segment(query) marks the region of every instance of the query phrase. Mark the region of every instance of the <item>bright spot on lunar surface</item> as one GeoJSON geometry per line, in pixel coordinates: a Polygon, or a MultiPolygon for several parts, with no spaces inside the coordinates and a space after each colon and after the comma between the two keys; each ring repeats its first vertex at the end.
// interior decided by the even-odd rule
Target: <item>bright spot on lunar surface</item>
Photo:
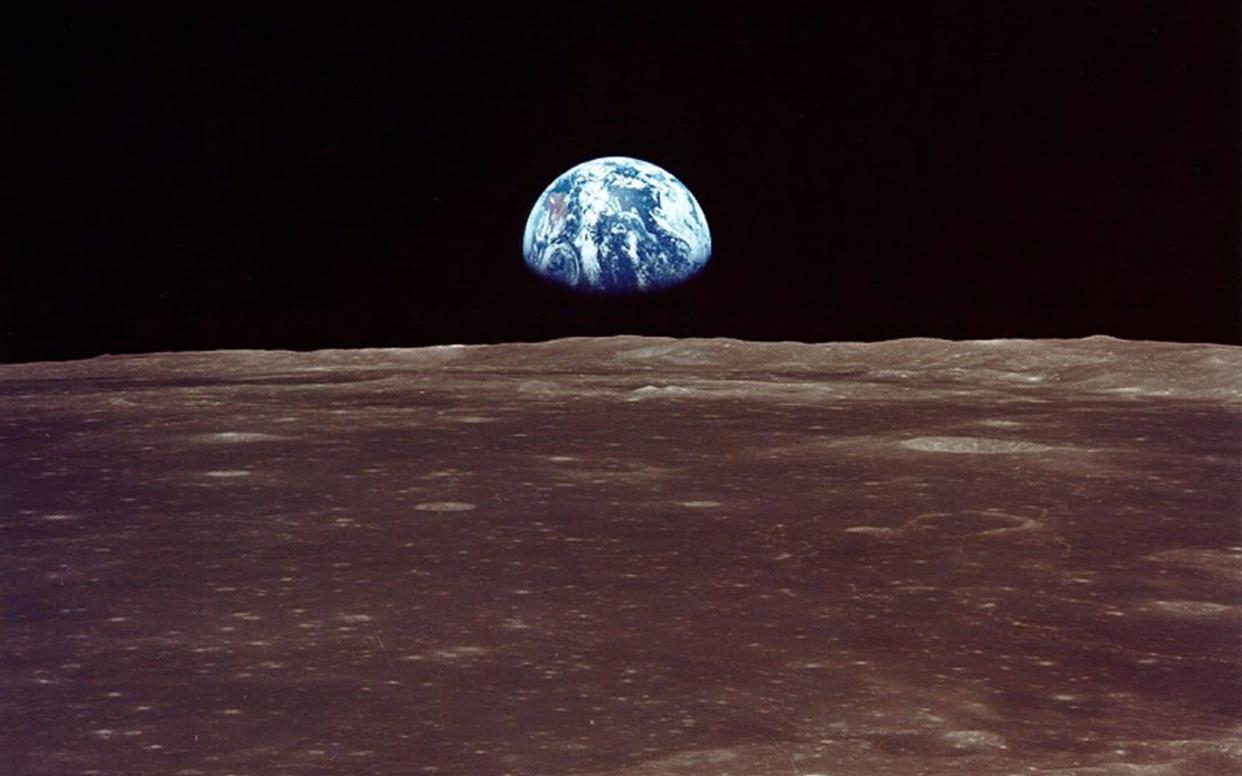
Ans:
{"type": "Polygon", "coordinates": [[[573,290],[614,294],[653,291],[681,284],[704,268],[711,253],[711,234],[701,207],[688,188],[669,172],[642,160],[619,156],[596,159],[577,165],[554,180],[535,203],[526,223],[522,249],[528,268],[539,277],[573,290]]]}
{"type": "Polygon", "coordinates": [[[0,774],[241,774],[320,773],[623,776],[878,776],[998,774],[1193,776],[1242,773],[1242,670],[1237,649],[1242,632],[1242,348],[1113,340],[952,342],[925,340],[825,345],[620,337],[518,345],[300,353],[244,351],[105,357],[86,361],[0,366],[0,774]]]}

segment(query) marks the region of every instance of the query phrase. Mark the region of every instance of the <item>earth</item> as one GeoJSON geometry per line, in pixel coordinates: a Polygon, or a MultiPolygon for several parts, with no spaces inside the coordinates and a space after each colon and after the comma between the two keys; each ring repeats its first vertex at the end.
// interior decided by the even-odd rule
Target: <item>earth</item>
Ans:
{"type": "Polygon", "coordinates": [[[540,196],[526,222],[523,249],[526,264],[537,276],[575,290],[608,293],[628,293],[658,290],[680,284],[702,270],[711,254],[711,237],[704,213],[689,189],[670,173],[651,163],[627,157],[606,157],[578,164],[557,178],[540,196]]]}

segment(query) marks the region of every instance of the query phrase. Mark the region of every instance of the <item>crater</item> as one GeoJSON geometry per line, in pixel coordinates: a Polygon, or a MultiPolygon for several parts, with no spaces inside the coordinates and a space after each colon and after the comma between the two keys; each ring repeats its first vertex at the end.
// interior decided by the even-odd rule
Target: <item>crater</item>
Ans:
{"type": "Polygon", "coordinates": [[[243,432],[231,431],[229,432],[220,432],[197,435],[195,439],[200,442],[217,444],[246,443],[268,441],[277,441],[287,439],[287,437],[259,432],[243,432]]]}
{"type": "Polygon", "coordinates": [[[904,440],[899,444],[905,448],[919,451],[958,454],[1026,454],[1052,451],[1054,447],[1028,441],[964,436],[926,436],[904,440]]]}
{"type": "Polygon", "coordinates": [[[411,662],[428,661],[438,663],[451,663],[461,661],[468,661],[488,654],[489,650],[483,647],[468,645],[452,646],[434,650],[424,653],[405,655],[402,660],[411,662]]]}
{"type": "Polygon", "coordinates": [[[1019,428],[1023,426],[1023,423],[1011,420],[1003,419],[987,419],[979,421],[979,425],[997,428],[1019,428]]]}
{"type": "Polygon", "coordinates": [[[895,535],[899,529],[885,527],[861,525],[859,526],[852,526],[843,530],[848,533],[860,534],[887,537],[895,535]]]}
{"type": "Polygon", "coordinates": [[[1149,602],[1149,608],[1158,613],[1176,617],[1199,618],[1205,617],[1210,618],[1233,614],[1237,611],[1238,607],[1213,602],[1186,600],[1158,600],[1149,602]]]}
{"type": "Polygon", "coordinates": [[[492,416],[480,415],[455,415],[448,418],[451,422],[472,425],[478,425],[498,422],[498,418],[492,416]]]}
{"type": "Polygon", "coordinates": [[[697,392],[693,389],[676,385],[659,386],[647,385],[630,392],[627,401],[638,401],[649,398],[681,398],[694,396],[697,392]]]}
{"type": "Polygon", "coordinates": [[[1030,518],[1020,517],[997,512],[965,512],[961,513],[930,513],[918,516],[908,522],[903,528],[908,531],[925,531],[932,530],[943,536],[956,537],[993,535],[1037,527],[1038,522],[1030,518]]]}
{"type": "Polygon", "coordinates": [[[970,537],[992,537],[1013,533],[1034,530],[1041,526],[1037,519],[993,511],[968,511],[955,513],[935,512],[920,514],[896,528],[862,525],[847,527],[844,532],[873,536],[878,538],[899,539],[918,537],[928,538],[955,539],[970,537]]]}
{"type": "Polygon", "coordinates": [[[1227,547],[1220,549],[1183,548],[1163,551],[1147,556],[1148,560],[1163,564],[1169,564],[1192,569],[1233,581],[1242,581],[1242,547],[1227,547]]]}
{"type": "Polygon", "coordinates": [[[467,502],[443,501],[445,502],[426,502],[418,504],[414,507],[417,511],[438,512],[445,513],[470,511],[475,509],[477,505],[467,502]]]}

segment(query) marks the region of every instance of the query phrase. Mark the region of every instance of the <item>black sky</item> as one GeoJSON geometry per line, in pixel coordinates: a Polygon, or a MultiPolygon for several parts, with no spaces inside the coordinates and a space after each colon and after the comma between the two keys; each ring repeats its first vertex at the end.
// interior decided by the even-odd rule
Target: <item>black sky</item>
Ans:
{"type": "Polygon", "coordinates": [[[1181,341],[1239,342],[1237,4],[1110,2],[1042,3],[822,3],[794,14],[783,3],[689,3],[539,4],[501,12],[484,3],[422,4],[105,4],[46,6],[20,37],[3,128],[17,150],[10,209],[17,217],[8,255],[0,259],[0,362],[159,350],[403,346],[623,333],[831,341],[927,336],[956,338],[1113,336],[1181,341]],[[682,288],[643,298],[576,297],[527,275],[519,252],[523,223],[536,197],[554,177],[580,161],[611,154],[635,155],[669,169],[691,188],[707,214],[716,249],[707,270],[682,288]]]}

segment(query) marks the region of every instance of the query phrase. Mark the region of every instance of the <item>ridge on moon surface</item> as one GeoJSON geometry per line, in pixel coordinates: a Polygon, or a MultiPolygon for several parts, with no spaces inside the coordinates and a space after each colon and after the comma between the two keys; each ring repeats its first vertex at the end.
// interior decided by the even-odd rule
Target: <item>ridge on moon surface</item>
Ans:
{"type": "Polygon", "coordinates": [[[0,366],[0,443],[8,485],[0,497],[0,771],[8,774],[313,772],[630,775],[850,776],[1026,772],[1081,776],[1116,773],[1223,774],[1241,771],[1242,669],[1236,647],[1242,637],[1242,348],[1108,339],[774,343],[625,336],[520,344],[402,349],[164,353],[0,366]]]}

